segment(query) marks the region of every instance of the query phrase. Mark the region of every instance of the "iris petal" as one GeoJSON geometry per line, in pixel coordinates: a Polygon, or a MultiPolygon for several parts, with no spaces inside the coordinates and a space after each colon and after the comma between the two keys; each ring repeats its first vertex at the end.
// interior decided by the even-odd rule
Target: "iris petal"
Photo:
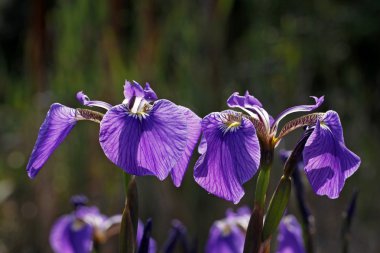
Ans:
{"type": "Polygon", "coordinates": [[[82,92],[84,91],[79,91],[76,95],[77,100],[84,106],[95,107],[93,106],[98,107],[108,110],[112,108],[112,105],[111,105],[107,103],[102,101],[90,100],[88,96],[87,95],[82,92]]]}
{"type": "Polygon", "coordinates": [[[309,181],[314,191],[319,195],[326,195],[330,198],[337,198],[343,187],[345,180],[357,170],[360,164],[360,158],[346,147],[343,140],[343,132],[339,117],[337,113],[333,111],[328,111],[325,116],[322,122],[318,122],[313,132],[310,136],[305,145],[303,153],[303,157],[305,166],[305,171],[309,181]]]}
{"type": "Polygon", "coordinates": [[[180,108],[168,100],[157,100],[153,106],[144,118],[138,117],[130,112],[125,105],[118,105],[114,107],[106,113],[100,125],[100,133],[99,140],[105,154],[111,161],[128,173],[135,175],[154,175],[161,180],[165,179],[182,155],[185,149],[186,145],[187,125],[185,116],[180,108]]]}
{"type": "Polygon", "coordinates": [[[144,97],[144,91],[140,84],[135,81],[132,82],[132,83],[126,80],[125,82],[124,89],[124,95],[125,99],[127,102],[131,100],[134,97],[144,97]]]}
{"type": "Polygon", "coordinates": [[[291,107],[280,113],[271,125],[272,125],[272,132],[273,132],[277,131],[278,125],[281,120],[282,119],[286,116],[292,113],[297,112],[307,112],[312,111],[318,108],[324,101],[324,96],[322,96],[318,98],[314,96],[310,96],[315,100],[315,104],[313,105],[303,105],[295,106],[291,107]]]}
{"type": "Polygon", "coordinates": [[[253,106],[257,106],[262,107],[262,105],[260,101],[253,96],[248,93],[248,91],[247,90],[244,96],[240,96],[238,92],[234,92],[227,100],[227,105],[232,108],[236,107],[240,107],[249,108],[253,106]]]}
{"type": "Polygon", "coordinates": [[[90,253],[92,249],[92,241],[93,231],[92,227],[84,223],[75,220],[74,215],[65,215],[58,219],[53,226],[50,235],[50,242],[51,246],[55,253],[90,253]]]}
{"type": "Polygon", "coordinates": [[[244,233],[236,226],[231,227],[229,232],[223,231],[214,224],[210,230],[208,242],[207,243],[205,253],[239,253],[243,252],[244,243],[245,237],[244,233]]]}
{"type": "Polygon", "coordinates": [[[279,231],[277,239],[278,241],[278,247],[275,253],[304,253],[305,251],[303,243],[302,230],[301,226],[293,215],[288,215],[283,217],[279,226],[279,231]]]}
{"type": "Polygon", "coordinates": [[[237,204],[244,194],[244,190],[242,184],[249,180],[257,172],[260,160],[260,148],[259,143],[254,126],[250,121],[245,118],[241,118],[240,126],[232,131],[225,131],[225,119],[230,116],[239,117],[239,113],[232,111],[225,111],[221,113],[212,113],[206,116],[202,121],[202,130],[207,143],[207,150],[198,160],[195,166],[194,177],[197,183],[209,192],[217,196],[233,202],[237,204]]]}
{"type": "Polygon", "coordinates": [[[174,167],[171,172],[171,177],[175,186],[178,187],[180,186],[194,149],[199,139],[201,130],[201,119],[193,112],[189,109],[185,107],[179,106],[183,112],[185,116],[187,123],[187,141],[185,150],[182,156],[174,167]]]}
{"type": "Polygon", "coordinates": [[[76,110],[57,103],[51,105],[50,109],[47,114],[45,120],[41,126],[38,137],[33,150],[26,169],[30,178],[34,178],[53,152],[62,142],[70,132],[76,123],[76,110]]]}
{"type": "MultiPolygon", "coordinates": [[[[144,231],[144,225],[139,219],[138,221],[138,225],[136,238],[138,249],[140,246],[144,231]]],[[[156,253],[157,251],[157,245],[156,241],[152,238],[150,238],[149,241],[149,246],[148,253],[156,253]]]]}

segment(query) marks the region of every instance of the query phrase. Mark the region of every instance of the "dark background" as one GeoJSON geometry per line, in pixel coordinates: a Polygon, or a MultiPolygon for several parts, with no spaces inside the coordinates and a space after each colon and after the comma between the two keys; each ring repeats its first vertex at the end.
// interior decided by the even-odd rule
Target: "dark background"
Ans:
{"type": "MultiPolygon", "coordinates": [[[[197,0],[193,1],[111,0],[46,1],[0,0],[0,252],[51,252],[48,240],[51,224],[59,216],[72,210],[68,200],[73,194],[84,193],[107,215],[121,212],[124,200],[122,171],[107,160],[98,143],[98,127],[95,123],[80,122],[53,155],[36,179],[32,181],[27,178],[25,168],[40,126],[50,105],[55,101],[73,107],[81,106],[74,98],[77,91],[83,90],[92,98],[118,105],[123,99],[122,86],[125,80],[149,81],[159,96],[190,108],[202,117],[211,112],[226,109],[226,100],[232,92],[248,90],[263,102],[266,109],[274,116],[289,106],[313,102],[307,96],[327,96],[321,111],[332,109],[339,113],[344,128],[346,145],[362,158],[362,166],[348,181],[339,199],[335,200],[315,196],[307,183],[308,200],[316,217],[316,241],[318,252],[339,252],[341,217],[355,188],[359,190],[358,209],[352,227],[351,252],[380,252],[379,230],[379,171],[380,79],[380,1],[329,1],[325,0],[305,1],[267,1],[197,0]]],[[[196,236],[202,252],[212,222],[223,217],[226,209],[235,205],[207,194],[192,179],[193,162],[187,172],[183,185],[177,190],[168,179],[161,183],[154,177],[139,178],[140,216],[144,220],[152,216],[154,224],[153,235],[161,246],[164,242],[172,219],[178,218],[186,225],[191,235],[196,236]]],[[[252,203],[255,178],[245,185],[246,195],[238,206],[252,203]]],[[[276,156],[270,192],[280,177],[281,165],[276,156]]],[[[281,143],[280,148],[292,148],[301,132],[296,132],[281,143]]],[[[116,238],[103,249],[108,252],[117,242],[116,238]]],[[[292,200],[289,211],[298,215],[297,209],[292,200]]]]}

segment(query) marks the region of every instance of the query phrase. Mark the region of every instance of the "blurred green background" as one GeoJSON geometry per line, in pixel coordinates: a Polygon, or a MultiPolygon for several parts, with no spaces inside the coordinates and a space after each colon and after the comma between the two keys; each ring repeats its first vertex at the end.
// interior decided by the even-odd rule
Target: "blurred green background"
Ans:
{"type": "MultiPolygon", "coordinates": [[[[351,252],[379,252],[380,175],[377,171],[379,163],[380,86],[380,2],[374,0],[352,1],[296,1],[168,0],[109,0],[48,1],[44,0],[0,0],[0,252],[51,252],[48,240],[50,227],[58,216],[71,211],[70,196],[80,193],[84,194],[107,215],[121,212],[124,201],[122,171],[106,159],[98,143],[98,126],[94,123],[80,122],[52,156],[37,178],[32,181],[27,178],[25,168],[40,126],[50,105],[55,101],[73,107],[80,106],[74,97],[77,91],[84,90],[91,98],[117,104],[123,100],[122,86],[125,79],[151,83],[158,96],[193,109],[200,116],[227,108],[225,101],[232,92],[248,90],[262,101],[266,109],[274,116],[289,106],[313,102],[307,96],[327,96],[322,111],[332,109],[339,112],[344,129],[347,146],[362,158],[362,167],[348,181],[339,199],[335,200],[315,196],[307,184],[308,199],[316,218],[316,241],[318,252],[339,252],[341,217],[354,190],[359,189],[358,207],[352,230],[351,252]]],[[[212,222],[223,217],[226,209],[235,205],[209,195],[193,181],[192,172],[196,154],[180,189],[174,187],[170,179],[160,182],[152,177],[139,178],[140,216],[144,220],[151,216],[154,222],[153,235],[162,246],[173,218],[180,219],[187,227],[190,234],[198,239],[200,252],[202,252],[212,222]]],[[[252,204],[255,178],[245,185],[246,193],[239,206],[252,204]]],[[[280,148],[292,148],[300,134],[300,130],[281,143],[280,148]]],[[[270,191],[280,177],[281,167],[277,156],[270,191]]],[[[104,246],[104,252],[113,252],[116,239],[104,246]]],[[[293,200],[288,211],[299,215],[293,200]]]]}

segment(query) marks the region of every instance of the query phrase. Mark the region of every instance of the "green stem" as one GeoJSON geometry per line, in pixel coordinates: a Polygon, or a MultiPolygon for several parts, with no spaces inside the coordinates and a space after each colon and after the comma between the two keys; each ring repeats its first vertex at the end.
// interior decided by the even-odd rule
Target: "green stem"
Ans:
{"type": "Polygon", "coordinates": [[[253,211],[248,225],[244,247],[244,253],[259,253],[261,246],[261,241],[263,225],[263,221],[265,205],[266,193],[268,189],[269,182],[270,176],[270,172],[273,159],[273,150],[268,151],[263,151],[261,158],[261,166],[259,174],[257,180],[254,205],[253,211]]]}
{"type": "Polygon", "coordinates": [[[137,248],[136,239],[137,226],[138,218],[138,201],[137,186],[136,182],[135,177],[131,177],[127,174],[124,173],[125,188],[126,196],[125,204],[123,212],[121,225],[120,232],[120,253],[135,253],[137,248]]]}
{"type": "Polygon", "coordinates": [[[257,180],[255,195],[255,205],[257,205],[264,210],[265,206],[266,195],[268,188],[270,178],[270,174],[273,158],[273,151],[269,151],[267,152],[263,152],[262,157],[262,166],[259,173],[257,180]]]}

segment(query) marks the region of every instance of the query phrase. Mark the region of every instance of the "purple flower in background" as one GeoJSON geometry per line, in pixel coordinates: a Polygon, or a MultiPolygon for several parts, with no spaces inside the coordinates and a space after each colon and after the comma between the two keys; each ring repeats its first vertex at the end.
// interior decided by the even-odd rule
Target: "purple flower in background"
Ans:
{"type": "Polygon", "coordinates": [[[118,226],[121,221],[121,215],[116,215],[108,218],[100,213],[97,207],[79,206],[73,213],[62,216],[54,223],[50,235],[50,244],[55,253],[87,253],[91,252],[94,246],[94,240],[98,243],[103,243],[113,234],[111,230],[114,225],[118,226]]]}
{"type": "Polygon", "coordinates": [[[243,184],[252,178],[259,169],[261,154],[272,151],[285,136],[294,130],[304,126],[316,128],[307,141],[304,151],[305,170],[315,192],[320,195],[326,195],[331,198],[337,198],[344,184],[344,180],[353,174],[357,169],[360,163],[360,158],[346,148],[343,139],[342,130],[337,113],[332,111],[325,113],[312,113],[290,121],[277,133],[279,122],[287,115],[297,112],[308,112],[316,109],[324,102],[324,97],[312,97],[316,103],[312,105],[301,105],[288,108],[274,118],[268,114],[258,99],[247,93],[241,97],[238,93],[233,93],[227,101],[229,107],[242,109],[245,114],[229,110],[211,113],[203,118],[201,123],[203,136],[198,151],[202,154],[195,166],[194,177],[197,183],[209,192],[217,196],[233,202],[238,203],[244,194],[243,184]]]}
{"type": "MultiPolygon", "coordinates": [[[[138,224],[137,233],[136,237],[137,243],[138,248],[140,248],[141,242],[143,238],[144,230],[144,224],[139,220],[138,219],[138,224]]],[[[157,245],[155,240],[151,238],[149,238],[149,246],[148,253],[153,253],[157,252],[157,245]]]]}
{"type": "MultiPolygon", "coordinates": [[[[95,243],[100,244],[104,243],[111,237],[119,233],[120,229],[120,224],[122,219],[122,215],[116,215],[108,217],[100,213],[99,209],[94,206],[85,206],[87,199],[82,196],[75,196],[71,199],[76,209],[71,214],[63,215],[54,223],[50,233],[50,244],[55,253],[88,253],[92,252],[95,243]]],[[[139,220],[138,222],[137,235],[137,245],[139,246],[143,235],[144,227],[143,223],[139,220]]],[[[149,253],[156,253],[156,243],[154,239],[150,238],[149,243],[149,253]]]]}
{"type": "Polygon", "coordinates": [[[100,144],[106,156],[115,164],[128,173],[139,176],[148,175],[153,175],[163,181],[170,173],[175,186],[180,186],[194,148],[198,141],[201,129],[200,118],[188,108],[176,105],[168,100],[157,100],[157,95],[148,84],[143,88],[135,81],[131,83],[126,81],[124,88],[124,94],[125,98],[122,104],[113,106],[105,102],[91,100],[82,92],[77,92],[77,98],[83,105],[93,107],[100,107],[108,111],[103,115],[97,112],[84,109],[74,109],[58,104],[52,105],[40,130],[38,138],[27,166],[28,177],[34,178],[52,153],[66,137],[79,120],[90,120],[100,123],[100,131],[99,138],[100,144]]]}
{"type": "Polygon", "coordinates": [[[241,208],[235,213],[230,210],[228,210],[226,214],[226,218],[221,220],[215,221],[210,230],[208,239],[205,251],[207,253],[242,253],[243,251],[246,230],[249,222],[250,216],[250,209],[243,207],[245,208],[241,208]]]}
{"type": "Polygon", "coordinates": [[[293,215],[287,215],[282,218],[279,227],[279,232],[277,238],[277,244],[278,242],[276,253],[303,253],[305,252],[302,235],[302,229],[300,225],[296,219],[293,215]]]}

